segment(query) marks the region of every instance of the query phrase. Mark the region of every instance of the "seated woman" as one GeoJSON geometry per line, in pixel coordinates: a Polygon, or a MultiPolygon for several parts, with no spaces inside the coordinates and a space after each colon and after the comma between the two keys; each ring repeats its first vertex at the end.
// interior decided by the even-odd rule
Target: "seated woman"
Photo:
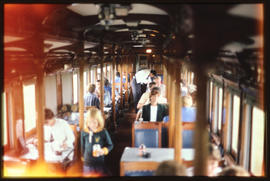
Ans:
{"type": "Polygon", "coordinates": [[[142,109],[142,117],[144,121],[157,122],[162,122],[164,117],[167,115],[168,115],[168,110],[166,105],[160,104],[158,102],[158,98],[160,95],[160,89],[152,89],[150,95],[150,104],[144,105],[142,109]]]}
{"type": "MultiPolygon", "coordinates": [[[[192,97],[189,95],[187,95],[182,97],[182,105],[183,103],[182,112],[182,122],[195,122],[196,118],[196,108],[191,106],[193,105],[192,97]]],[[[167,115],[164,119],[164,122],[168,122],[169,121],[169,117],[167,115]]]]}
{"type": "Polygon", "coordinates": [[[183,106],[182,109],[182,122],[195,122],[196,118],[196,108],[191,106],[193,105],[192,97],[190,95],[185,95],[187,96],[183,96],[182,99],[183,106]]]}

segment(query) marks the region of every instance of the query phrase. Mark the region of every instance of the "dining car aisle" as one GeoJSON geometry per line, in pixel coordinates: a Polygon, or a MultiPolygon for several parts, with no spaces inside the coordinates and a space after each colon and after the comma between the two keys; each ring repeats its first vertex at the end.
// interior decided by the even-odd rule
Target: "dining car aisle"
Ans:
{"type": "Polygon", "coordinates": [[[117,121],[119,123],[117,127],[116,132],[111,136],[113,141],[114,147],[110,154],[108,156],[106,160],[107,165],[111,172],[112,176],[119,176],[120,174],[120,160],[125,147],[131,147],[132,137],[131,132],[132,122],[135,120],[136,114],[134,110],[128,109],[123,112],[123,116],[120,116],[117,121]]]}

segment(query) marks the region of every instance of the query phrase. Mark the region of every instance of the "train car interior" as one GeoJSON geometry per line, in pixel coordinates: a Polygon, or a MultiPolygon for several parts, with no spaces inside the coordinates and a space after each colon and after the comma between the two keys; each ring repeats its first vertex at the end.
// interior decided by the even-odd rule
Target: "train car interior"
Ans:
{"type": "Polygon", "coordinates": [[[163,1],[138,3],[129,1],[116,3],[90,1],[81,3],[3,3],[3,39],[1,80],[3,85],[1,91],[1,143],[2,153],[1,172],[3,178],[41,178],[45,177],[56,178],[128,176],[179,176],[194,177],[198,176],[219,177],[226,176],[269,177],[269,131],[269,98],[268,79],[265,42],[269,34],[265,26],[267,10],[265,2],[249,3],[207,3],[167,2],[163,1]]]}

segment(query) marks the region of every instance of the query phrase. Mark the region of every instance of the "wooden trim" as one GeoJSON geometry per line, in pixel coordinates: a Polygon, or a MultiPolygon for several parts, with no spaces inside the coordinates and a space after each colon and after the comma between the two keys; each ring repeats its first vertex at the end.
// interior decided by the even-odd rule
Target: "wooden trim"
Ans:
{"type": "Polygon", "coordinates": [[[115,68],[116,56],[113,57],[113,62],[111,66],[112,72],[112,111],[114,124],[115,130],[117,126],[116,121],[116,112],[115,97],[115,77],[116,73],[115,72],[115,68]]]}
{"type": "Polygon", "coordinates": [[[135,147],[135,128],[136,130],[143,129],[158,129],[158,136],[159,142],[158,144],[160,148],[161,146],[161,131],[162,123],[158,122],[149,122],[143,123],[145,122],[135,123],[133,121],[132,128],[132,147],[135,147]]]}
{"type": "Polygon", "coordinates": [[[44,75],[43,70],[40,70],[40,72],[37,77],[36,96],[36,101],[37,117],[37,124],[36,122],[37,128],[38,148],[39,156],[38,160],[41,162],[44,162],[44,131],[43,127],[45,119],[45,109],[44,111],[45,103],[45,98],[44,79],[44,75]]]}
{"type": "Polygon", "coordinates": [[[10,95],[9,88],[6,90],[5,91],[6,97],[5,101],[6,99],[6,117],[7,133],[7,143],[4,149],[5,149],[5,150],[10,148],[11,144],[10,143],[10,138],[11,140],[10,133],[11,135],[10,131],[11,123],[10,125],[11,121],[12,121],[9,112],[10,114],[10,108],[11,110],[9,99],[10,99],[10,95]]]}
{"type": "Polygon", "coordinates": [[[194,175],[202,175],[206,176],[207,174],[207,163],[208,151],[209,135],[207,129],[207,122],[206,118],[207,118],[206,106],[205,104],[207,99],[206,95],[207,81],[207,76],[204,70],[205,69],[200,66],[196,66],[194,67],[195,71],[195,83],[197,86],[197,93],[196,97],[197,101],[197,110],[194,134],[194,145],[195,151],[194,166],[195,164],[194,171],[194,175]]]}
{"type": "Polygon", "coordinates": [[[97,74],[98,64],[94,69],[95,77],[94,81],[95,79],[95,84],[98,79],[98,72],[97,74]]]}
{"type": "Polygon", "coordinates": [[[79,81],[80,79],[79,84],[80,84],[79,87],[80,87],[79,94],[79,124],[80,130],[83,130],[84,124],[84,75],[83,77],[84,69],[84,64],[82,60],[80,60],[79,75],[79,81]]]}
{"type": "Polygon", "coordinates": [[[123,57],[121,57],[120,64],[120,78],[121,76],[120,85],[120,98],[121,96],[120,103],[121,107],[123,107],[123,57]]]}
{"type": "Polygon", "coordinates": [[[169,69],[168,73],[169,71],[170,83],[170,99],[169,104],[170,102],[169,111],[169,120],[170,118],[169,125],[169,147],[174,147],[174,138],[175,132],[174,134],[175,118],[175,81],[174,83],[175,79],[174,73],[175,71],[173,68],[173,64],[171,63],[170,62],[169,69]]]}
{"type": "Polygon", "coordinates": [[[181,73],[179,73],[179,70],[181,70],[181,66],[178,64],[177,64],[174,69],[175,69],[175,80],[176,80],[174,88],[175,88],[175,127],[175,132],[174,130],[175,136],[174,149],[175,151],[174,160],[180,163],[182,162],[182,157],[181,153],[182,145],[182,123],[181,125],[182,120],[182,116],[181,109],[178,109],[182,107],[181,94],[180,84],[181,78],[181,73]]]}
{"type": "Polygon", "coordinates": [[[230,97],[231,97],[230,93],[226,90],[226,100],[225,104],[226,110],[226,120],[224,129],[223,133],[224,133],[223,139],[224,138],[223,140],[224,144],[224,148],[227,149],[228,145],[228,141],[230,140],[227,140],[228,134],[229,125],[230,117],[229,118],[230,114],[229,115],[230,111],[229,109],[230,107],[230,97]]]}
{"type": "Polygon", "coordinates": [[[102,113],[102,114],[104,118],[104,74],[103,70],[104,64],[103,65],[104,60],[104,56],[101,57],[100,68],[100,109],[102,113]]]}
{"type": "MultiPolygon", "coordinates": [[[[64,104],[63,103],[62,87],[62,77],[61,73],[62,72],[56,74],[56,82],[57,96],[57,106],[60,105],[64,104]]],[[[72,79],[73,81],[73,76],[72,79]]]]}
{"type": "Polygon", "coordinates": [[[251,163],[252,157],[251,159],[252,155],[252,147],[253,139],[252,141],[253,131],[252,133],[253,127],[253,110],[254,106],[251,105],[251,113],[250,117],[251,115],[250,128],[250,144],[249,159],[249,164],[248,171],[251,172],[251,163]]]}

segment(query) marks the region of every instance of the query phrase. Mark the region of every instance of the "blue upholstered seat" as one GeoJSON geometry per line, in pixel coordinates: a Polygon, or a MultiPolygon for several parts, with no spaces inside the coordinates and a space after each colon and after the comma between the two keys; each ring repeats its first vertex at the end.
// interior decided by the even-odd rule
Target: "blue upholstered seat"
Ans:
{"type": "Polygon", "coordinates": [[[125,176],[154,176],[154,171],[127,171],[129,172],[125,172],[125,176]]]}
{"type": "Polygon", "coordinates": [[[159,140],[158,135],[159,137],[158,130],[156,129],[135,129],[135,147],[139,147],[142,144],[144,144],[146,147],[155,148],[159,147],[159,140]]]}
{"type": "Polygon", "coordinates": [[[182,148],[193,148],[193,138],[194,130],[183,130],[182,135],[182,142],[183,140],[182,144],[183,142],[182,148]]]}

